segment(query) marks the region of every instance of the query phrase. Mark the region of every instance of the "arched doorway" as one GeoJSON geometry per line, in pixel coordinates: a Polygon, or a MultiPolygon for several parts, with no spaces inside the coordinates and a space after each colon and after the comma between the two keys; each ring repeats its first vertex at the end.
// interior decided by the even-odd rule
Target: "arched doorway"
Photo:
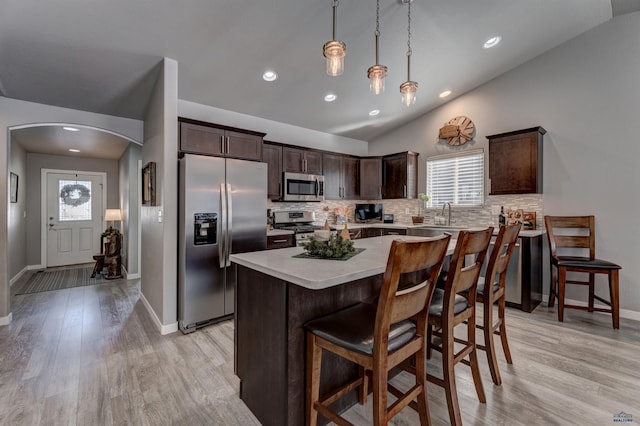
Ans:
{"type": "Polygon", "coordinates": [[[43,201],[44,190],[40,170],[47,169],[58,171],[84,171],[90,174],[103,174],[105,178],[104,204],[99,209],[116,208],[122,211],[122,230],[126,244],[124,248],[125,268],[131,278],[139,277],[140,268],[139,195],[139,161],[141,157],[141,143],[130,137],[118,132],[91,125],[62,122],[48,122],[9,126],[7,137],[7,171],[18,176],[18,196],[13,198],[7,193],[7,246],[12,248],[8,254],[7,283],[11,284],[28,270],[46,267],[46,230],[48,219],[43,201]]]}

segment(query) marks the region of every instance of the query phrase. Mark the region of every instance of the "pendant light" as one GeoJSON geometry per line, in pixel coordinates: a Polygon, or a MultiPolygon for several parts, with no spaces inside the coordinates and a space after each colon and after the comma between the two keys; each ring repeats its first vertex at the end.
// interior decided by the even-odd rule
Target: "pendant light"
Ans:
{"type": "Polygon", "coordinates": [[[338,76],[342,74],[344,70],[344,58],[346,54],[346,44],[337,40],[336,39],[336,30],[337,12],[338,0],[333,0],[332,6],[333,10],[333,39],[330,41],[325,43],[323,47],[323,54],[326,59],[326,71],[329,76],[338,76]]]}
{"type": "Polygon", "coordinates": [[[408,48],[407,53],[407,81],[406,81],[400,85],[400,90],[402,97],[402,103],[407,106],[410,106],[415,103],[416,98],[416,94],[418,87],[418,82],[411,81],[410,74],[411,56],[412,52],[411,47],[411,4],[412,0],[403,0],[408,6],[408,39],[407,44],[408,48]]]}
{"type": "Polygon", "coordinates": [[[368,77],[370,80],[370,91],[377,95],[385,91],[384,80],[387,75],[387,67],[379,64],[379,38],[380,34],[379,27],[379,0],[377,0],[376,15],[375,45],[375,65],[368,69],[368,77]]]}

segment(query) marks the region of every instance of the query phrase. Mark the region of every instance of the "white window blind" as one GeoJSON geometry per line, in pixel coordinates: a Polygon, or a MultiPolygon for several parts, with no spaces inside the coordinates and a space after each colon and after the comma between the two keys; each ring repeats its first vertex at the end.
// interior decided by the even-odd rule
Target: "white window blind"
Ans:
{"type": "Polygon", "coordinates": [[[431,157],[427,159],[427,194],[429,198],[428,207],[438,207],[448,202],[455,206],[482,206],[484,199],[484,153],[481,149],[459,154],[431,157]]]}

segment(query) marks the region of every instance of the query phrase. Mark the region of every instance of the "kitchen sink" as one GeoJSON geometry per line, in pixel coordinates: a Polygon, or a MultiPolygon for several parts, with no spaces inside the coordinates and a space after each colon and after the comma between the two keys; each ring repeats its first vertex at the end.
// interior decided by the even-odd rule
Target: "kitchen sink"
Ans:
{"type": "Polygon", "coordinates": [[[426,226],[415,227],[407,229],[407,235],[418,236],[424,236],[428,237],[441,235],[445,232],[450,233],[455,240],[460,230],[468,228],[466,227],[459,227],[447,225],[424,225],[426,226]]]}

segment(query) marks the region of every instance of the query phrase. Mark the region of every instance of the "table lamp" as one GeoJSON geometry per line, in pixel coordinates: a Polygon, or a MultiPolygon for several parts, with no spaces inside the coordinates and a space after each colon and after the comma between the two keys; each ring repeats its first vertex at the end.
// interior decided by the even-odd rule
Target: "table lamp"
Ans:
{"type": "Polygon", "coordinates": [[[122,217],[120,209],[106,209],[105,211],[105,215],[104,220],[106,221],[110,221],[111,223],[107,231],[112,233],[113,229],[113,222],[116,221],[121,221],[122,217]]]}

